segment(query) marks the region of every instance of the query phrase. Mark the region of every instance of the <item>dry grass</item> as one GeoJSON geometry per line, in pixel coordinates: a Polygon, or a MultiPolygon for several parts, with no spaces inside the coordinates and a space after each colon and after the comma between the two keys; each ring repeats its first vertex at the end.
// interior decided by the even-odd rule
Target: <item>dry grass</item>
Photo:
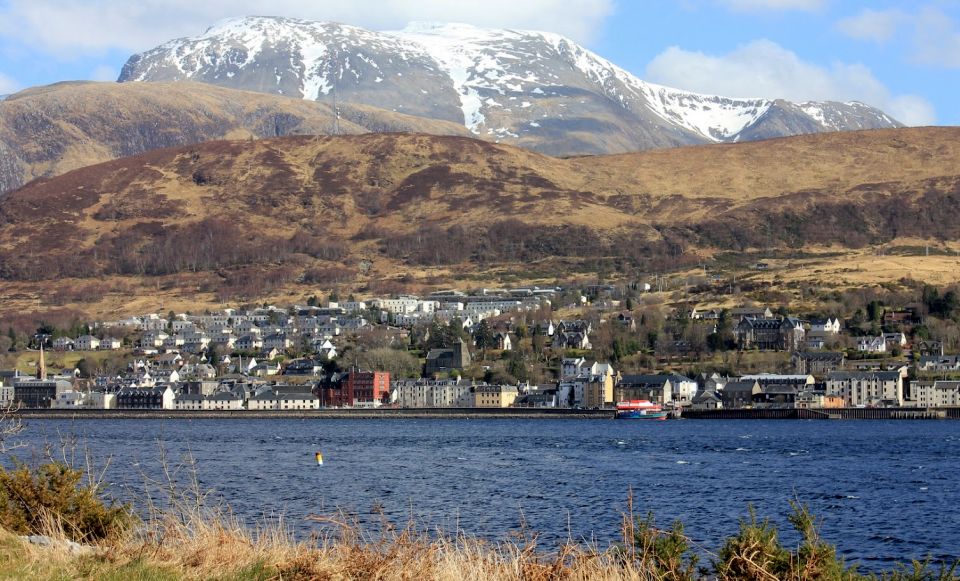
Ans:
{"type": "Polygon", "coordinates": [[[33,545],[0,530],[0,547],[6,556],[0,558],[0,577],[99,579],[123,573],[129,578],[226,579],[311,579],[450,580],[475,579],[540,581],[557,580],[646,580],[659,578],[641,561],[623,560],[615,550],[601,551],[581,546],[566,546],[549,553],[538,549],[534,538],[521,542],[490,543],[461,536],[452,537],[429,535],[412,527],[370,538],[354,525],[343,524],[337,535],[307,542],[294,540],[280,523],[251,531],[227,516],[182,519],[168,514],[164,519],[148,522],[140,532],[118,542],[102,544],[89,554],[77,556],[60,543],[47,548],[33,545]]]}

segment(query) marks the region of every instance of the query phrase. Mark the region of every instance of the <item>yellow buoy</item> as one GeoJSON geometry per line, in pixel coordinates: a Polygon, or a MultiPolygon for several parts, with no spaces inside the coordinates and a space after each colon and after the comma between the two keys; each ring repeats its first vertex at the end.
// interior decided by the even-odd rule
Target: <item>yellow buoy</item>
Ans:
{"type": "Polygon", "coordinates": [[[323,465],[323,459],[322,455],[320,451],[315,452],[315,457],[318,465],[323,465]]]}

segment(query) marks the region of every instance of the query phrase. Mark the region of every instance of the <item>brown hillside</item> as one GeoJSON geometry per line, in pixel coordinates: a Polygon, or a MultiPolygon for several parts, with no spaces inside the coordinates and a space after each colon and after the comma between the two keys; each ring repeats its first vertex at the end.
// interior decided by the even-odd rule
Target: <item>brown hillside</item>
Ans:
{"type": "MultiPolygon", "coordinates": [[[[210,140],[260,138],[302,134],[330,134],[334,132],[334,114],[329,106],[310,101],[216,87],[211,85],[187,82],[159,84],[70,82],[25,90],[0,102],[0,152],[6,160],[0,162],[0,192],[16,188],[37,177],[51,177],[82,167],[159,148],[197,143],[210,140]]],[[[341,109],[340,132],[344,134],[395,131],[411,131],[436,134],[467,135],[467,130],[460,125],[410,116],[361,105],[343,105],[341,109]]]]}
{"type": "Polygon", "coordinates": [[[501,265],[561,260],[573,270],[673,268],[700,261],[699,256],[727,250],[791,248],[836,244],[857,248],[902,237],[951,240],[960,235],[960,128],[924,128],[816,135],[737,145],[707,146],[615,156],[563,160],[467,138],[401,134],[372,134],[337,137],[291,137],[253,141],[225,141],[161,150],[76,170],[55,179],[40,180],[4,197],[0,206],[0,277],[8,281],[53,281],[63,277],[209,275],[201,285],[224,299],[251,298],[241,287],[255,267],[259,283],[276,289],[291,284],[359,283],[425,267],[491,271],[501,265]]]}

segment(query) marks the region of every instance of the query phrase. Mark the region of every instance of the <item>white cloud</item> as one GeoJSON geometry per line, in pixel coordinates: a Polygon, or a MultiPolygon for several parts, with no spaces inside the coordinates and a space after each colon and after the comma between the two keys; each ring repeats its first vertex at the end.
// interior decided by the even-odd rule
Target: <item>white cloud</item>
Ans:
{"type": "Polygon", "coordinates": [[[931,7],[925,7],[917,16],[915,20],[915,59],[922,64],[951,68],[960,68],[960,27],[957,22],[937,8],[931,7]]]}
{"type": "Polygon", "coordinates": [[[953,68],[960,68],[960,26],[955,19],[933,4],[929,4],[914,12],[910,13],[895,9],[877,11],[866,9],[855,16],[837,22],[837,28],[852,38],[883,43],[895,38],[904,40],[906,49],[915,63],[936,67],[953,68]],[[896,33],[904,28],[913,29],[913,37],[904,38],[896,33]]]}
{"type": "Polygon", "coordinates": [[[779,11],[813,11],[818,10],[825,5],[826,0],[720,0],[721,4],[738,11],[764,10],[779,11]]]}
{"type": "Polygon", "coordinates": [[[860,40],[868,40],[880,43],[888,41],[894,34],[899,26],[907,17],[903,12],[894,9],[879,11],[865,9],[857,15],[844,19],[837,23],[837,27],[848,36],[860,40]]]}
{"type": "Polygon", "coordinates": [[[88,77],[90,80],[97,81],[115,81],[118,76],[118,71],[113,67],[109,65],[100,65],[92,70],[88,77]]]}
{"type": "Polygon", "coordinates": [[[5,94],[9,94],[19,90],[19,84],[13,79],[0,73],[0,95],[5,94]]]}
{"type": "Polygon", "coordinates": [[[745,45],[726,55],[718,56],[671,47],[653,59],[647,66],[646,77],[653,82],[709,94],[744,97],[781,98],[796,102],[833,100],[838,101],[857,100],[883,109],[905,124],[931,124],[935,119],[933,107],[920,96],[892,95],[865,65],[836,62],[829,67],[823,67],[802,60],[794,53],[769,40],[758,40],[745,45]]]}
{"type": "Polygon", "coordinates": [[[464,22],[480,26],[539,29],[565,34],[581,42],[589,42],[614,10],[614,0],[461,0],[355,0],[348,2],[305,0],[274,0],[267,10],[259,0],[142,0],[135,2],[124,0],[8,0],[6,4],[0,3],[0,34],[65,58],[78,53],[96,53],[111,49],[142,51],[172,38],[197,35],[219,19],[248,15],[266,15],[337,21],[379,30],[399,28],[414,20],[464,22]]]}
{"type": "Polygon", "coordinates": [[[914,95],[903,95],[890,99],[884,110],[896,119],[909,126],[924,126],[936,124],[936,114],[934,108],[927,100],[922,97],[914,95]]]}

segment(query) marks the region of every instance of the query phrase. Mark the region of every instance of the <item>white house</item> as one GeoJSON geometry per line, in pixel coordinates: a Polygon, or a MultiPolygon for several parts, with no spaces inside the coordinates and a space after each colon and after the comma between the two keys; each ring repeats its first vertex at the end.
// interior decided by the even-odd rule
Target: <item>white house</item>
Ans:
{"type": "Polygon", "coordinates": [[[318,397],[311,393],[287,393],[281,394],[271,390],[266,390],[251,397],[248,402],[248,409],[252,411],[285,410],[302,410],[319,409],[320,405],[320,401],[318,397]]]}
{"type": "Polygon", "coordinates": [[[887,343],[882,335],[877,337],[866,336],[857,338],[857,350],[862,352],[873,353],[885,353],[887,350],[887,343]]]}
{"type": "Polygon", "coordinates": [[[117,407],[116,394],[103,392],[90,392],[87,399],[90,408],[97,409],[116,409],[117,407]]]}
{"type": "Polygon", "coordinates": [[[433,305],[421,307],[421,302],[417,297],[403,296],[396,299],[376,299],[371,303],[375,306],[385,311],[395,314],[408,314],[418,311],[426,313],[432,313],[438,304],[432,301],[428,301],[433,305]]]}
{"type": "Polygon", "coordinates": [[[337,356],[337,351],[335,346],[331,343],[329,339],[325,339],[322,343],[317,346],[316,350],[321,360],[334,360],[337,356]]]}
{"type": "Polygon", "coordinates": [[[811,321],[811,332],[821,332],[833,335],[839,334],[841,327],[839,319],[835,317],[831,317],[826,319],[816,320],[811,321]]]}
{"type": "Polygon", "coordinates": [[[275,333],[269,335],[263,339],[262,348],[267,350],[276,349],[282,351],[287,349],[293,346],[293,342],[285,333],[275,333]]]}
{"type": "Polygon", "coordinates": [[[86,351],[94,350],[98,349],[100,345],[100,341],[98,338],[91,335],[84,335],[77,338],[75,342],[75,346],[77,350],[86,351]]]}
{"type": "Polygon", "coordinates": [[[139,343],[141,347],[159,347],[163,346],[165,340],[168,339],[169,335],[161,330],[151,330],[143,333],[139,343]]]}
{"type": "Polygon", "coordinates": [[[670,380],[672,391],[673,400],[680,403],[687,404],[692,403],[698,391],[698,386],[696,381],[684,376],[675,374],[670,376],[670,380]]]}
{"type": "Polygon", "coordinates": [[[51,400],[51,409],[75,409],[85,407],[85,394],[81,392],[71,390],[67,390],[57,394],[55,399],[51,400]]]}
{"type": "Polygon", "coordinates": [[[586,366],[586,360],[582,357],[575,358],[564,358],[561,363],[561,379],[571,379],[580,374],[581,369],[586,366]]]}
{"type": "Polygon", "coordinates": [[[174,402],[174,409],[180,411],[200,411],[204,409],[204,396],[200,394],[180,394],[175,397],[174,402]]]}
{"type": "Polygon", "coordinates": [[[204,332],[197,331],[192,329],[183,331],[180,336],[183,340],[183,345],[184,347],[193,351],[198,351],[205,348],[209,345],[211,338],[204,332]]]}
{"type": "Polygon", "coordinates": [[[342,308],[348,313],[354,313],[366,310],[367,306],[365,302],[361,301],[348,301],[341,304],[342,308]]]}
{"type": "Polygon", "coordinates": [[[903,332],[894,332],[892,333],[884,333],[883,338],[886,344],[888,350],[896,347],[903,347],[907,345],[907,338],[903,332]]]}
{"type": "Polygon", "coordinates": [[[58,351],[64,351],[73,350],[75,347],[75,341],[68,337],[59,337],[53,341],[53,348],[58,351]]]}
{"type": "Polygon", "coordinates": [[[0,381],[0,407],[7,407],[13,404],[15,398],[14,391],[14,387],[11,385],[5,385],[3,381],[0,381]]]}
{"type": "Polygon", "coordinates": [[[100,341],[99,349],[104,350],[118,350],[122,348],[122,342],[119,338],[107,337],[100,341]]]}
{"type": "Polygon", "coordinates": [[[206,410],[229,411],[235,411],[244,410],[244,399],[235,393],[230,391],[222,391],[206,397],[204,404],[206,410]]]}
{"type": "Polygon", "coordinates": [[[263,346],[263,341],[258,334],[246,334],[237,339],[234,346],[237,350],[244,351],[253,351],[261,349],[263,346]]]}

